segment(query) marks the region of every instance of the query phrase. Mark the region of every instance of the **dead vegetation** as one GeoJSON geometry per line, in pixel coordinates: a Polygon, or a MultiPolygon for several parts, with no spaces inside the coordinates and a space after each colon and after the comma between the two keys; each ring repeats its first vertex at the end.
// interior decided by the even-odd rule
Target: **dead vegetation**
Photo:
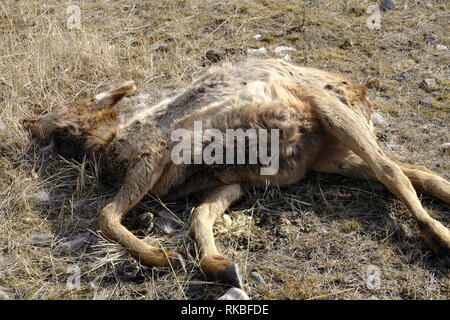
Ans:
{"type": "MultiPolygon", "coordinates": [[[[381,31],[370,31],[366,26],[368,1],[252,1],[238,0],[229,2],[192,0],[188,1],[138,2],[120,0],[81,2],[81,30],[67,30],[65,11],[70,4],[57,1],[4,1],[0,4],[0,295],[16,299],[213,299],[223,293],[227,287],[205,281],[191,258],[186,272],[146,268],[135,263],[121,247],[103,239],[98,232],[97,213],[116,188],[99,183],[95,171],[86,163],[38,153],[39,148],[19,125],[21,119],[73,98],[99,92],[107,86],[130,79],[135,80],[141,92],[124,101],[124,107],[141,107],[184,86],[212,64],[225,60],[240,60],[251,49],[266,48],[269,56],[277,56],[272,50],[279,45],[293,47],[297,50],[288,52],[293,62],[337,72],[370,86],[371,97],[382,119],[379,125],[379,137],[386,151],[400,160],[423,165],[449,179],[450,157],[438,147],[450,141],[449,128],[449,51],[436,51],[436,43],[450,47],[447,32],[450,6],[443,0],[429,1],[431,8],[421,1],[399,1],[397,10],[385,12],[381,31]],[[72,289],[66,284],[77,271],[81,274],[80,286],[72,289]],[[436,83],[428,87],[420,85],[425,78],[434,78],[436,83]],[[426,96],[433,98],[429,104],[418,103],[426,96]],[[432,33],[438,40],[428,40],[432,33]]],[[[405,207],[377,183],[324,175],[311,174],[300,184],[279,189],[254,190],[229,210],[230,219],[217,227],[217,242],[223,253],[239,263],[245,275],[254,269],[263,276],[266,284],[258,284],[247,276],[246,290],[253,299],[448,299],[450,295],[449,271],[438,262],[416,230],[405,207]],[[377,289],[367,285],[367,269],[370,264],[381,268],[381,286],[377,289]]],[[[140,218],[143,213],[169,210],[185,222],[197,199],[165,203],[148,197],[133,210],[125,224],[157,246],[188,251],[180,238],[168,235],[140,218]]],[[[450,227],[449,206],[425,196],[421,199],[428,212],[450,227]]]]}

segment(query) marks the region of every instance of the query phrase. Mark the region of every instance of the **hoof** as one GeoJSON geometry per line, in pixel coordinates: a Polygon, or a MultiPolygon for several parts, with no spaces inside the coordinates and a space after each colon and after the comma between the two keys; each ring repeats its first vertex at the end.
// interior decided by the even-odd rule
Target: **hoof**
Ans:
{"type": "Polygon", "coordinates": [[[240,289],[244,288],[243,287],[242,278],[239,267],[236,263],[231,263],[225,271],[224,274],[223,281],[231,285],[240,289]]]}
{"type": "Polygon", "coordinates": [[[225,283],[238,288],[243,288],[242,279],[239,267],[237,264],[223,257],[219,256],[214,256],[212,257],[204,257],[201,262],[201,270],[205,273],[206,277],[211,279],[225,283]]]}
{"type": "Polygon", "coordinates": [[[446,266],[450,268],[450,231],[439,223],[433,221],[429,224],[419,223],[419,227],[423,237],[438,257],[446,266]]]}

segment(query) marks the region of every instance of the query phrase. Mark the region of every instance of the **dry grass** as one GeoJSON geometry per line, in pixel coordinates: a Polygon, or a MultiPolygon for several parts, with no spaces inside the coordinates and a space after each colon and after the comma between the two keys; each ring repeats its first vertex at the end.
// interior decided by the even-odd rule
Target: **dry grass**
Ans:
{"type": "MultiPolygon", "coordinates": [[[[295,63],[336,71],[371,86],[370,96],[386,122],[379,126],[384,149],[401,160],[424,165],[449,179],[449,155],[439,152],[438,145],[449,141],[450,95],[449,51],[435,51],[436,42],[450,47],[448,36],[449,6],[446,0],[426,1],[434,4],[430,9],[421,1],[397,1],[401,8],[387,13],[380,31],[369,31],[366,26],[368,1],[258,1],[236,0],[228,2],[203,0],[135,2],[129,0],[81,2],[82,30],[67,30],[64,13],[70,2],[52,1],[7,1],[0,2],[0,125],[0,202],[0,284],[13,299],[90,299],[95,298],[128,299],[214,299],[225,290],[224,286],[204,281],[193,258],[188,256],[188,273],[133,266],[131,258],[122,248],[103,239],[97,231],[97,212],[115,189],[101,184],[87,164],[39,154],[37,146],[20,126],[20,120],[29,115],[41,112],[56,104],[97,92],[114,83],[134,78],[143,93],[127,100],[128,104],[140,102],[148,103],[185,85],[217,60],[240,60],[247,54],[247,48],[293,46],[298,50],[289,53],[295,63]],[[81,287],[72,291],[67,288],[68,268],[76,265],[81,269],[81,287]],[[80,235],[89,240],[74,252],[63,249],[80,235]],[[425,78],[436,78],[437,85],[424,91],[418,84],[425,78]],[[429,94],[435,100],[428,106],[418,104],[420,99],[429,94]],[[439,39],[433,43],[425,43],[423,34],[435,34],[439,39]],[[263,35],[258,41],[252,37],[257,33],[263,35]],[[164,40],[157,48],[151,46],[164,40]],[[400,76],[407,71],[406,80],[400,76]]],[[[256,190],[230,209],[232,224],[227,233],[218,232],[217,239],[223,253],[239,263],[245,275],[255,268],[264,278],[267,284],[257,285],[247,278],[247,291],[253,299],[365,299],[375,296],[381,299],[449,299],[450,283],[448,272],[435,258],[419,235],[404,206],[378,184],[331,176],[310,174],[301,184],[280,189],[256,190]],[[381,268],[381,289],[369,289],[366,283],[368,264],[381,268]]],[[[139,227],[139,214],[163,207],[156,199],[148,198],[135,208],[126,222],[130,228],[139,227]]],[[[424,196],[423,203],[431,214],[450,226],[449,206],[424,196]]],[[[184,243],[152,229],[147,239],[161,246],[184,248],[184,243]]],[[[195,199],[164,204],[185,222],[195,199]]]]}

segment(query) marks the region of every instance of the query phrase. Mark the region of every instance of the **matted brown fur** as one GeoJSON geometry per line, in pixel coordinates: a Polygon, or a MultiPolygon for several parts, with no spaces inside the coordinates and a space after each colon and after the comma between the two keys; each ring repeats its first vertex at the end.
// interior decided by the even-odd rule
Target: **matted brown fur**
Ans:
{"type": "Polygon", "coordinates": [[[175,198],[190,194],[204,194],[204,202],[193,211],[191,223],[191,235],[196,241],[199,248],[202,269],[208,277],[241,286],[238,266],[220,255],[214,243],[213,225],[231,203],[241,197],[247,188],[252,186],[292,184],[300,180],[309,171],[334,173],[361,178],[367,177],[381,182],[407,205],[429,245],[445,262],[450,262],[450,231],[423,210],[413,185],[450,204],[450,184],[429,170],[396,162],[385,155],[377,144],[371,120],[372,107],[366,97],[367,89],[338,75],[317,69],[301,67],[275,60],[247,60],[235,65],[227,64],[213,67],[179,94],[133,114],[120,117],[113,107],[123,96],[136,90],[131,81],[89,99],[63,106],[46,116],[24,121],[33,134],[46,139],[56,135],[67,135],[79,138],[85,147],[80,152],[101,163],[107,174],[113,173],[121,180],[122,188],[100,214],[100,228],[106,236],[123,245],[142,263],[149,266],[165,266],[184,267],[180,253],[166,252],[151,246],[136,237],[121,224],[122,217],[148,193],[161,197],[175,198]],[[260,175],[261,163],[254,165],[238,165],[174,164],[170,157],[173,146],[170,136],[174,130],[182,128],[193,132],[195,121],[201,121],[204,129],[217,129],[223,133],[227,129],[280,129],[279,170],[275,175],[260,175]]]}

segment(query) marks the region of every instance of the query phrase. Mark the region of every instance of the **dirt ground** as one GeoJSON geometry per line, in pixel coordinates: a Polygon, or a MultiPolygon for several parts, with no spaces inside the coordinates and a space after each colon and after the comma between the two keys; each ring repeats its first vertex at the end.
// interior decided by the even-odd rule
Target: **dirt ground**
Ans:
{"type": "MultiPolygon", "coordinates": [[[[94,94],[114,84],[131,79],[137,83],[140,92],[122,102],[123,107],[150,104],[182,87],[204,72],[208,66],[225,61],[237,61],[254,55],[249,49],[267,49],[260,57],[290,58],[293,63],[334,71],[368,86],[377,114],[380,144],[387,153],[402,161],[423,165],[450,180],[450,155],[439,147],[450,140],[450,50],[438,50],[437,45],[450,46],[448,35],[450,7],[448,1],[398,1],[396,10],[382,11],[381,30],[370,30],[365,23],[369,17],[365,10],[376,1],[328,1],[236,0],[227,2],[214,0],[116,1],[79,1],[81,29],[70,29],[66,20],[76,11],[65,12],[72,2],[56,1],[6,1],[0,3],[0,296],[15,299],[216,299],[228,288],[223,285],[205,281],[184,242],[142,222],[140,215],[166,208],[186,221],[197,200],[188,198],[166,204],[149,196],[135,208],[125,222],[130,229],[141,229],[141,236],[158,246],[186,251],[187,272],[141,267],[121,247],[102,238],[97,225],[97,213],[116,189],[100,183],[88,164],[38,152],[40,146],[21,128],[20,119],[40,113],[54,105],[94,94]],[[295,51],[274,52],[277,46],[293,47],[295,51]]],[[[255,189],[228,211],[232,223],[219,223],[216,232],[218,245],[223,254],[239,263],[245,278],[245,290],[252,299],[450,299],[450,278],[448,270],[434,255],[421,238],[405,206],[378,183],[326,175],[310,174],[299,184],[281,188],[255,189]],[[255,270],[264,280],[263,284],[248,275],[255,270]]],[[[421,194],[423,205],[431,215],[450,227],[449,205],[421,194]]]]}

